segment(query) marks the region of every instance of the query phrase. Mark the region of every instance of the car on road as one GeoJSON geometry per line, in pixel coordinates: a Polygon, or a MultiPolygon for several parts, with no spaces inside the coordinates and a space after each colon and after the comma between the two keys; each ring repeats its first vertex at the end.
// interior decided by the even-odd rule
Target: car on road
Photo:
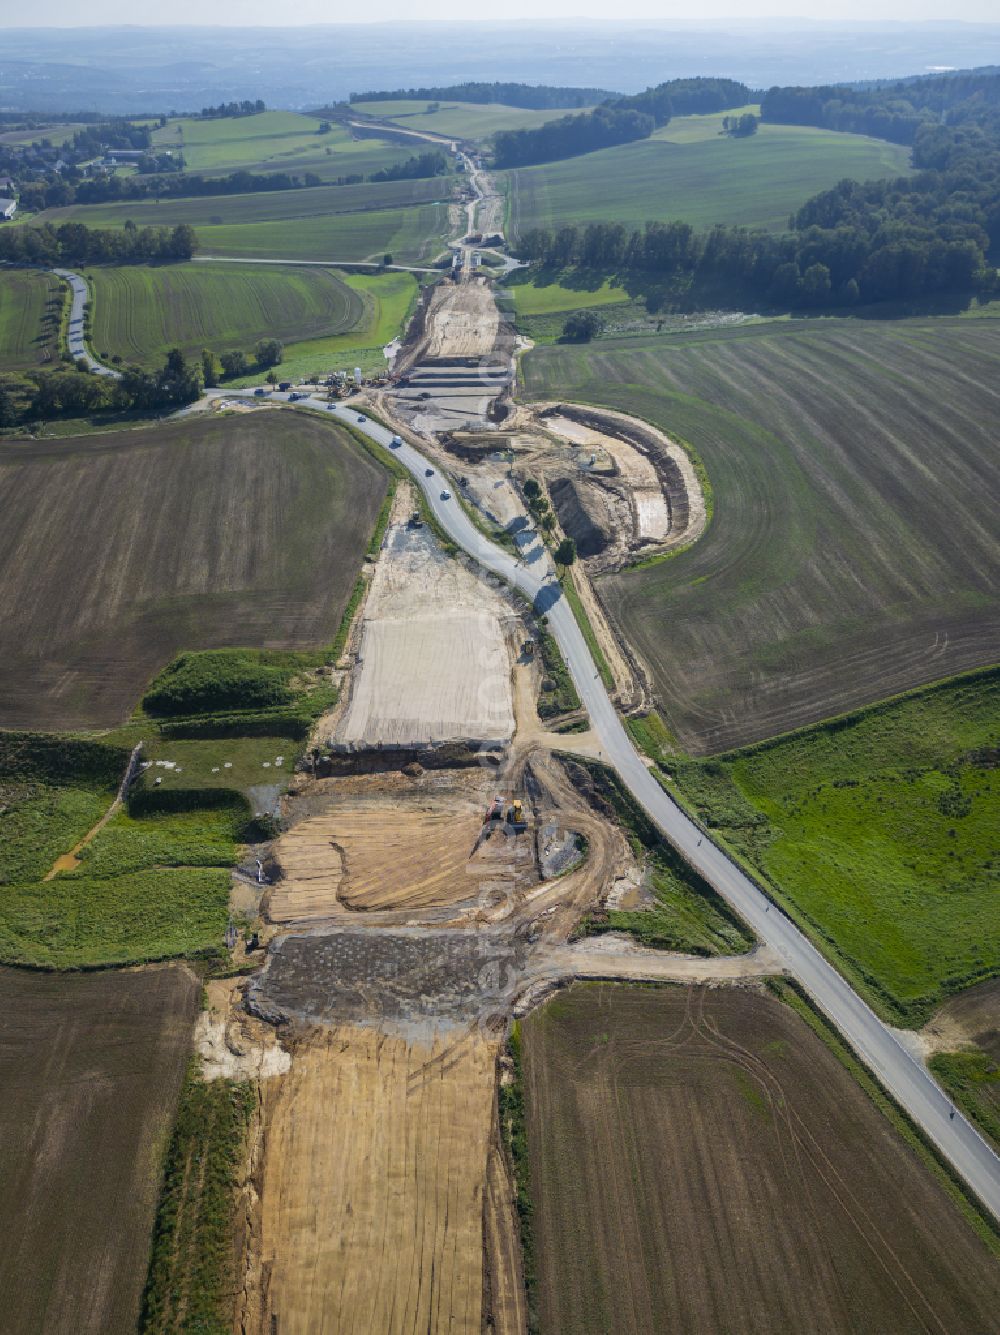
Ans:
{"type": "Polygon", "coordinates": [[[336,403],[329,403],[325,406],[327,406],[327,410],[332,411],[336,410],[336,403]]]}
{"type": "Polygon", "coordinates": [[[401,437],[397,434],[392,436],[391,445],[393,448],[397,448],[401,446],[403,442],[401,437]]]}
{"type": "Polygon", "coordinates": [[[451,499],[451,493],[447,490],[441,491],[441,499],[445,501],[451,499]]]}
{"type": "Polygon", "coordinates": [[[357,419],[358,423],[364,424],[367,420],[364,415],[358,415],[357,419]]]}
{"type": "Polygon", "coordinates": [[[428,467],[425,471],[425,476],[430,477],[434,475],[434,468],[428,467]]]}
{"type": "Polygon", "coordinates": [[[257,387],[254,391],[254,395],[258,397],[263,397],[267,395],[269,391],[262,387],[257,387]]]}
{"type": "Polygon", "coordinates": [[[296,402],[307,397],[305,394],[293,392],[288,395],[288,402],[296,402]]]}

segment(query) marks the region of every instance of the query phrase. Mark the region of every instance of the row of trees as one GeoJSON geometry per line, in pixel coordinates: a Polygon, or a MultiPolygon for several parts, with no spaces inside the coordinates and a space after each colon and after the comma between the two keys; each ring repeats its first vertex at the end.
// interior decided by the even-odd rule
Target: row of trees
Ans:
{"type": "Polygon", "coordinates": [[[430,151],[412,157],[401,163],[395,164],[372,173],[367,179],[371,182],[381,182],[398,180],[430,178],[446,174],[449,169],[448,159],[439,151],[430,151]]]}
{"type": "Polygon", "coordinates": [[[195,230],[188,224],[179,224],[173,227],[137,227],[129,221],[120,229],[94,229],[77,222],[67,222],[56,226],[6,228],[0,231],[0,259],[11,263],[50,266],[62,264],[73,266],[89,264],[189,260],[199,248],[195,230]]]}
{"type": "Polygon", "coordinates": [[[327,182],[314,172],[307,172],[300,176],[282,172],[256,174],[242,169],[221,177],[206,178],[196,174],[108,176],[71,180],[61,175],[23,187],[21,194],[21,207],[34,212],[50,208],[149,199],[225,196],[318,187],[324,184],[347,184],[423,178],[447,174],[448,160],[440,151],[429,151],[368,175],[352,174],[327,182]]]}
{"type": "Polygon", "coordinates": [[[535,129],[498,132],[494,138],[494,162],[497,167],[514,167],[568,158],[618,144],[646,138],[656,129],[666,125],[674,114],[703,114],[745,104],[751,94],[746,85],[727,79],[694,78],[670,80],[635,95],[613,98],[584,114],[563,117],[535,129]]]}
{"type": "Polygon", "coordinates": [[[236,118],[262,113],[267,109],[263,100],[244,99],[237,101],[232,101],[213,106],[204,107],[196,114],[196,118],[205,119],[236,118]]]}
{"type": "Polygon", "coordinates": [[[455,85],[357,93],[350,94],[350,102],[406,100],[439,101],[453,101],[476,104],[499,104],[528,109],[569,109],[593,106],[613,98],[615,94],[606,90],[594,88],[561,87],[510,82],[469,82],[455,85]]]}

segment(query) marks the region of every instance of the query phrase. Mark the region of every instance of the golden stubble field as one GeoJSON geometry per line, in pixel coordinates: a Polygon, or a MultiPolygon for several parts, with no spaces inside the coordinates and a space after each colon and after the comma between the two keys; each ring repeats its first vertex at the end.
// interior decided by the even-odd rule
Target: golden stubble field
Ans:
{"type": "Polygon", "coordinates": [[[495,1133],[495,1079],[497,1043],[478,1031],[450,1031],[421,1044],[349,1024],[309,1032],[295,1043],[291,1073],[267,1085],[265,1146],[243,1322],[256,1335],[339,1335],[422,1335],[426,1332],[481,1332],[484,1306],[484,1203],[488,1160],[495,1133]]]}

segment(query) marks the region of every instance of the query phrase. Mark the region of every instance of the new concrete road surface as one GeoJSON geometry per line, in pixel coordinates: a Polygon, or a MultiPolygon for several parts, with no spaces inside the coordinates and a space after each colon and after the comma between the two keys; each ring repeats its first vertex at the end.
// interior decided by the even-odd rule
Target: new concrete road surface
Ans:
{"type": "Polygon", "coordinates": [[[426,478],[427,459],[408,443],[392,447],[392,433],[373,421],[358,422],[358,411],[338,405],[333,415],[348,420],[403,463],[421,487],[434,514],[451,538],[484,566],[520,589],[546,615],[602,747],[602,759],[613,767],[666,837],[735,909],[833,1023],[867,1067],[936,1146],[996,1218],[1000,1219],[1000,1158],[957,1109],[927,1072],[809,940],[670,798],[638,755],[603,685],[571,609],[560,588],[547,553],[531,534],[526,538],[518,560],[494,545],[474,526],[455,496],[455,486],[438,472],[426,478]]]}
{"type": "Polygon", "coordinates": [[[102,364],[92,357],[86,347],[84,337],[84,312],[88,297],[88,290],[85,280],[77,273],[64,269],[52,269],[56,275],[67,281],[71,289],[72,301],[68,333],[68,346],[70,354],[75,361],[83,360],[91,372],[117,379],[121,377],[119,372],[102,364]]]}

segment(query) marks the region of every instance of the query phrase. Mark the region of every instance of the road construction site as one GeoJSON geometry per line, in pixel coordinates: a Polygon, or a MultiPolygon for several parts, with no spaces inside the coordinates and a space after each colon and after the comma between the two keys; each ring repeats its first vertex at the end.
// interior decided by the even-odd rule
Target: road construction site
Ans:
{"type": "MultiPolygon", "coordinates": [[[[281,801],[281,833],[267,852],[263,882],[252,890],[264,966],[230,994],[232,1009],[277,1034],[279,1052],[259,1066],[260,1108],[243,1194],[246,1239],[237,1328],[258,1335],[323,1332],[525,1332],[528,1326],[514,1183],[498,1120],[498,1083],[509,1079],[502,1048],[512,1020],[573,979],[649,981],[751,988],[786,969],[785,940],[753,902],[763,944],[725,958],[650,950],[623,935],[579,936],[590,913],[627,898],[642,905],[646,855],[595,791],[586,764],[622,760],[606,750],[608,696],[597,697],[574,659],[574,680],[590,711],[594,731],[559,733],[535,711],[547,675],[541,660],[541,617],[561,615],[565,606],[543,578],[552,565],[521,499],[523,482],[533,476],[549,494],[561,531],[582,536],[588,524],[605,537],[586,558],[596,569],[695,540],[705,525],[704,499],[689,458],[677,443],[626,416],[557,404],[522,410],[510,401],[514,344],[463,242],[456,281],[444,280],[421,312],[395,387],[370,400],[421,453],[407,462],[436,513],[448,502],[448,530],[480,536],[459,509],[458,490],[469,508],[508,530],[519,557],[503,559],[508,579],[529,568],[538,586],[533,610],[471,560],[446,554],[403,483],[342,660],[341,700],[311,740],[311,759],[281,801]]],[[[224,1018],[212,1022],[239,1047],[238,1028],[224,1018]]],[[[378,427],[378,441],[398,448],[400,438],[378,427]]],[[[649,780],[628,770],[632,792],[649,780]]]]}

